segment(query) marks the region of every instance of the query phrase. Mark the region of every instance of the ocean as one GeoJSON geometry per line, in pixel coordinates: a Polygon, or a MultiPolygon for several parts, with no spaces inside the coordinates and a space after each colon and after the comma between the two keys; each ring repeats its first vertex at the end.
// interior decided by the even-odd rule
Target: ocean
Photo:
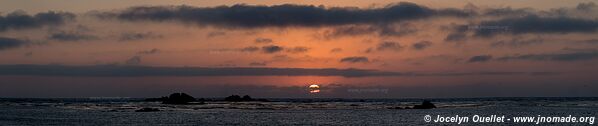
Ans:
{"type": "Polygon", "coordinates": [[[240,102],[208,101],[203,104],[181,105],[162,104],[158,102],[147,102],[142,99],[134,98],[61,98],[48,99],[36,98],[6,98],[0,99],[0,125],[74,125],[78,126],[85,125],[402,125],[460,125],[456,122],[434,122],[437,116],[448,117],[469,117],[469,122],[462,122],[461,125],[594,125],[592,120],[587,119],[583,122],[563,122],[547,121],[538,123],[534,122],[516,122],[512,120],[504,122],[473,122],[473,116],[504,116],[508,119],[522,116],[537,117],[542,116],[555,117],[594,117],[598,115],[598,98],[588,97],[578,98],[453,98],[431,99],[279,99],[268,99],[270,102],[240,102]],[[425,100],[431,101],[438,108],[430,109],[407,109],[425,100]],[[146,112],[135,112],[143,108],[155,108],[160,111],[146,112]],[[431,122],[424,121],[426,116],[432,116],[431,122]]]}

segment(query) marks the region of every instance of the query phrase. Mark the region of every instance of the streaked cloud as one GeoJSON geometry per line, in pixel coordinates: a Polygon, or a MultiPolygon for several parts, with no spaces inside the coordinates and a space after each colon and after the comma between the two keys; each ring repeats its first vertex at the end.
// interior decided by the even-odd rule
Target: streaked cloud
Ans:
{"type": "Polygon", "coordinates": [[[355,63],[367,63],[371,61],[366,57],[362,56],[353,56],[351,57],[347,57],[340,59],[340,62],[355,63]]]}
{"type": "Polygon", "coordinates": [[[0,38],[0,50],[3,50],[13,48],[19,47],[27,44],[28,42],[26,41],[13,38],[1,37],[0,38]]]}
{"type": "Polygon", "coordinates": [[[412,46],[412,48],[418,50],[422,50],[427,48],[431,46],[432,46],[432,42],[428,41],[421,41],[414,43],[412,46]]]}
{"type": "Polygon", "coordinates": [[[388,50],[393,51],[399,51],[403,49],[405,47],[398,42],[388,41],[384,41],[379,43],[378,42],[378,46],[377,44],[376,50],[380,51],[384,51],[388,50]]]}
{"type": "Polygon", "coordinates": [[[75,32],[70,32],[60,31],[62,32],[51,33],[48,37],[48,39],[52,40],[63,41],[83,41],[96,40],[100,39],[99,37],[87,34],[75,32]]]}
{"type": "Polygon", "coordinates": [[[522,60],[541,61],[580,61],[598,59],[598,52],[573,52],[569,53],[556,53],[536,54],[528,54],[518,55],[506,56],[497,58],[497,60],[502,61],[522,60]]]}
{"type": "Polygon", "coordinates": [[[477,55],[479,56],[474,56],[470,57],[468,61],[469,63],[480,62],[485,62],[490,61],[493,57],[490,55],[477,55]]]}
{"type": "Polygon", "coordinates": [[[468,16],[471,14],[461,10],[452,8],[446,9],[433,9],[412,3],[404,2],[396,4],[392,4],[382,8],[376,8],[364,9],[348,7],[332,7],[328,8],[310,5],[300,5],[288,4],[267,6],[255,5],[247,5],[241,4],[230,6],[206,7],[178,6],[146,6],[132,7],[119,12],[106,12],[95,15],[101,18],[114,18],[126,21],[177,21],[187,23],[202,25],[208,25],[220,27],[237,28],[246,28],[267,27],[272,26],[276,27],[299,26],[313,27],[329,25],[364,24],[370,24],[391,23],[401,21],[413,20],[439,16],[462,17],[468,16]]]}
{"type": "Polygon", "coordinates": [[[143,33],[143,32],[141,33],[124,33],[120,35],[119,40],[120,41],[133,41],[147,39],[157,39],[162,38],[165,36],[161,35],[151,32],[147,32],[143,33]]]}
{"type": "Polygon", "coordinates": [[[354,77],[383,76],[457,76],[480,75],[554,75],[549,73],[555,73],[553,72],[509,72],[497,71],[467,72],[440,72],[436,73],[396,72],[391,72],[363,69],[356,69],[352,68],[348,69],[324,68],[320,69],[304,68],[266,68],[262,67],[258,68],[247,67],[249,68],[239,67],[217,67],[213,68],[205,67],[163,67],[135,66],[142,61],[140,61],[140,57],[133,57],[131,63],[127,65],[105,65],[83,66],[48,65],[0,65],[0,75],[21,75],[44,76],[66,76],[83,77],[87,76],[110,77],[125,77],[148,76],[331,76],[354,77]]]}
{"type": "Polygon", "coordinates": [[[475,30],[475,36],[490,36],[501,33],[521,34],[530,33],[573,33],[577,32],[582,33],[592,33],[598,31],[598,20],[592,19],[587,19],[568,17],[543,17],[535,15],[530,15],[522,17],[517,17],[501,19],[498,20],[482,21],[479,26],[492,26],[508,28],[505,30],[499,30],[488,28],[480,28],[475,30]]]}
{"type": "Polygon", "coordinates": [[[29,15],[22,11],[16,11],[2,16],[0,14],[0,32],[8,30],[15,30],[31,28],[38,28],[44,26],[54,26],[61,25],[70,20],[73,20],[76,16],[75,14],[66,12],[56,12],[52,11],[40,13],[33,15],[29,15]]]}

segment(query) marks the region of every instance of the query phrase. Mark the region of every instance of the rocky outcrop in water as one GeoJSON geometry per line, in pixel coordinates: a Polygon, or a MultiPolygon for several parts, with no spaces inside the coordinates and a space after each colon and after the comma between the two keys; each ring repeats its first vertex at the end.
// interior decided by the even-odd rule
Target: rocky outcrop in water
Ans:
{"type": "Polygon", "coordinates": [[[183,93],[172,93],[168,98],[168,99],[163,100],[162,104],[188,104],[189,102],[193,102],[197,100],[193,97],[187,94],[183,93]]]}
{"type": "Polygon", "coordinates": [[[245,95],[242,97],[238,95],[233,95],[226,97],[224,100],[224,101],[235,102],[250,101],[254,101],[267,102],[270,100],[264,99],[254,99],[248,95],[245,95]]]}
{"type": "Polygon", "coordinates": [[[250,97],[251,96],[245,95],[242,97],[238,95],[232,95],[227,97],[226,96],[225,101],[240,102],[238,101],[252,101],[255,100],[250,97]]]}
{"type": "Polygon", "coordinates": [[[156,102],[160,101],[164,104],[188,104],[191,102],[197,101],[195,98],[185,93],[173,93],[167,97],[155,98],[151,98],[145,99],[145,101],[152,102],[156,102]]]}
{"type": "Polygon", "coordinates": [[[415,105],[414,104],[413,109],[429,109],[436,108],[436,106],[432,103],[429,101],[425,101],[420,105],[415,105]]]}

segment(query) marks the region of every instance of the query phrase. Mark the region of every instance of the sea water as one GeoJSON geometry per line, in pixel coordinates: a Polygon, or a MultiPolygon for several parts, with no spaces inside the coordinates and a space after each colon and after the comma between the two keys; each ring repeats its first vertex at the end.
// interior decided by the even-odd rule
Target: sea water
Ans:
{"type": "MultiPolygon", "coordinates": [[[[464,123],[472,125],[472,116],[477,115],[483,117],[504,116],[508,119],[517,116],[555,116],[594,117],[598,115],[598,98],[471,98],[463,99],[458,98],[454,99],[269,99],[271,102],[238,102],[208,101],[204,104],[192,105],[168,105],[157,102],[145,102],[141,99],[0,99],[0,125],[456,125],[458,123],[425,121],[425,116],[431,115],[431,117],[448,116],[470,117],[470,121],[464,123]],[[404,109],[411,106],[419,104],[424,100],[430,100],[438,107],[434,109],[404,109]],[[161,110],[156,112],[135,112],[135,110],[149,107],[161,110]]],[[[492,125],[537,125],[533,123],[516,123],[507,121],[503,122],[486,122],[477,124],[492,125]]],[[[589,122],[577,123],[544,122],[540,125],[590,125],[589,122]]]]}

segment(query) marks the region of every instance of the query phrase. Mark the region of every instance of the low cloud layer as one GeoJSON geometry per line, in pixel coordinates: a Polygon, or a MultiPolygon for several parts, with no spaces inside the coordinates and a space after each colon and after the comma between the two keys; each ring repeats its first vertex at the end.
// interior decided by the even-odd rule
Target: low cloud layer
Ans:
{"type": "Polygon", "coordinates": [[[120,35],[119,40],[120,41],[132,41],[148,39],[156,39],[163,38],[163,36],[152,32],[147,32],[145,33],[124,33],[120,35]]]}
{"type": "MultiPolygon", "coordinates": [[[[232,67],[217,68],[195,67],[161,67],[135,66],[141,61],[140,57],[136,56],[128,60],[126,66],[110,65],[80,66],[48,65],[0,65],[0,75],[21,75],[44,76],[76,76],[117,77],[159,76],[331,76],[354,77],[383,76],[457,76],[480,75],[541,75],[558,74],[551,72],[463,72],[459,73],[453,72],[423,73],[403,72],[393,72],[362,69],[347,69],[325,68],[321,69],[299,68],[254,68],[232,67]]],[[[361,57],[357,57],[352,59],[359,62],[361,57]]]]}
{"type": "Polygon", "coordinates": [[[201,25],[210,25],[224,27],[234,27],[249,28],[275,26],[279,27],[294,26],[303,26],[312,27],[330,25],[363,24],[373,24],[388,23],[426,18],[437,16],[464,17],[469,15],[469,13],[456,9],[433,9],[412,3],[404,2],[396,4],[392,4],[382,8],[377,8],[365,9],[346,7],[336,7],[328,8],[309,5],[299,5],[289,4],[268,6],[248,5],[241,4],[230,6],[206,7],[176,6],[152,6],[132,7],[120,12],[108,12],[96,14],[100,18],[114,18],[129,21],[177,21],[201,25]]]}
{"type": "Polygon", "coordinates": [[[84,41],[93,40],[97,40],[100,38],[95,36],[81,33],[73,32],[56,32],[58,33],[53,33],[48,36],[48,39],[52,40],[63,41],[84,41]]]}
{"type": "Polygon", "coordinates": [[[367,63],[371,61],[366,57],[360,56],[354,56],[352,57],[347,57],[340,59],[340,62],[355,63],[367,63]]]}
{"type": "Polygon", "coordinates": [[[24,45],[28,43],[27,42],[22,40],[12,38],[0,37],[0,50],[3,50],[13,48],[19,47],[24,45]]]}
{"type": "Polygon", "coordinates": [[[52,26],[64,24],[67,21],[72,20],[75,18],[75,14],[64,12],[55,12],[49,11],[51,12],[40,13],[33,15],[29,15],[24,12],[16,11],[18,12],[13,12],[3,16],[0,16],[0,32],[12,29],[16,30],[20,29],[33,28],[37,28],[43,26],[52,26]]]}
{"type": "Polygon", "coordinates": [[[479,62],[484,62],[488,61],[492,59],[492,56],[490,55],[477,55],[479,56],[474,56],[470,58],[469,58],[468,62],[470,63],[479,62]]]}
{"type": "Polygon", "coordinates": [[[428,41],[419,41],[421,42],[417,42],[412,45],[412,48],[418,50],[423,50],[430,47],[431,45],[432,47],[432,42],[428,41]]]}
{"type": "Polygon", "coordinates": [[[586,19],[567,17],[542,17],[535,15],[529,15],[529,16],[509,18],[502,19],[498,20],[484,21],[480,23],[480,26],[483,26],[487,28],[479,28],[475,31],[475,35],[480,36],[489,36],[501,33],[521,34],[528,33],[573,33],[571,32],[590,33],[598,31],[598,20],[586,19]]]}
{"type": "Polygon", "coordinates": [[[498,58],[497,59],[497,60],[502,61],[521,60],[542,61],[578,61],[589,60],[598,59],[598,52],[574,52],[570,53],[557,53],[537,54],[530,54],[518,55],[506,56],[498,58]]]}

